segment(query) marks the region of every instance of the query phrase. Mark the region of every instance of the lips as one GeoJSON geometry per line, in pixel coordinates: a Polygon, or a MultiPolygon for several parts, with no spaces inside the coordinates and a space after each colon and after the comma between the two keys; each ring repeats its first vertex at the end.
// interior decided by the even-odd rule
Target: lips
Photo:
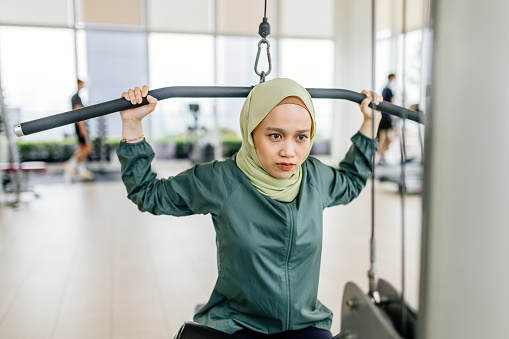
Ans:
{"type": "Polygon", "coordinates": [[[280,169],[285,170],[290,170],[294,168],[295,164],[291,163],[277,163],[277,165],[280,169]]]}

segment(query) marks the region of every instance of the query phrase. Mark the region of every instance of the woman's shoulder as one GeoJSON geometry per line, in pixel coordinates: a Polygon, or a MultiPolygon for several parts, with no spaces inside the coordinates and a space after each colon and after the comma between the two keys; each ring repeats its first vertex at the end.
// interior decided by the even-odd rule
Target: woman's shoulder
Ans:
{"type": "Polygon", "coordinates": [[[330,168],[330,166],[325,164],[320,160],[314,157],[308,157],[304,163],[303,164],[304,168],[309,172],[313,173],[314,171],[318,171],[328,168],[326,169],[330,168]]]}
{"type": "Polygon", "coordinates": [[[307,180],[309,184],[316,183],[323,183],[324,180],[327,181],[332,179],[336,171],[334,167],[326,164],[320,160],[316,158],[312,157],[308,157],[303,164],[303,173],[307,180]]]}
{"type": "Polygon", "coordinates": [[[235,161],[231,158],[225,158],[227,159],[217,160],[213,160],[213,161],[200,164],[199,164],[194,167],[201,169],[211,171],[218,171],[228,173],[234,173],[238,168],[236,165],[235,161]]]}
{"type": "Polygon", "coordinates": [[[235,160],[231,158],[227,158],[220,160],[216,160],[209,162],[196,165],[191,169],[193,172],[201,176],[204,175],[216,179],[222,178],[223,181],[238,182],[241,180],[243,174],[237,166],[235,160]]]}
{"type": "Polygon", "coordinates": [[[177,180],[177,182],[188,183],[184,184],[185,188],[187,184],[192,185],[197,191],[209,192],[213,195],[230,194],[227,192],[232,192],[240,185],[242,181],[237,172],[238,170],[234,161],[230,159],[226,159],[222,160],[216,160],[209,162],[194,165],[194,166],[185,170],[170,178],[170,180],[177,180]]]}

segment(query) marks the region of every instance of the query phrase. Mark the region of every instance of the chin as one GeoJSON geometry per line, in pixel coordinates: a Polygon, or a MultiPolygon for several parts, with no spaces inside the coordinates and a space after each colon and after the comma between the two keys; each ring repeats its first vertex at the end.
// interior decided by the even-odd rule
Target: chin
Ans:
{"type": "Polygon", "coordinates": [[[282,176],[284,175],[278,175],[280,176],[275,176],[275,178],[285,180],[290,178],[292,176],[290,175],[286,175],[282,176]]]}
{"type": "Polygon", "coordinates": [[[272,176],[278,179],[288,179],[296,172],[289,173],[291,172],[279,172],[275,173],[270,173],[272,176]]]}

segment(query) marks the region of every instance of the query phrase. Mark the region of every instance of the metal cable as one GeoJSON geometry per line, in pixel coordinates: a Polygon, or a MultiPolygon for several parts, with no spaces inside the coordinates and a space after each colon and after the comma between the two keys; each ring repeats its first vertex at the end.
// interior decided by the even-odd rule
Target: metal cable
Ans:
{"type": "MultiPolygon", "coordinates": [[[[400,193],[401,199],[401,322],[402,336],[406,338],[406,321],[405,284],[405,208],[406,186],[406,139],[405,135],[406,129],[406,115],[404,114],[402,118],[402,123],[400,137],[401,161],[400,188],[401,187],[400,193]]],[[[406,107],[406,28],[406,0],[402,0],[402,51],[403,49],[402,58],[402,106],[406,107]]]]}
{"type": "Polygon", "coordinates": [[[264,15],[262,21],[259,26],[259,34],[262,38],[258,44],[258,49],[255,62],[254,68],[255,72],[260,78],[260,83],[265,82],[265,77],[270,74],[272,68],[271,61],[270,49],[270,45],[267,39],[266,39],[270,33],[270,24],[269,24],[266,16],[267,6],[267,0],[265,0],[264,15]],[[266,51],[268,62],[268,70],[259,72],[258,69],[258,64],[261,50],[261,46],[262,42],[266,44],[266,51]]]}
{"type": "MultiPolygon", "coordinates": [[[[372,108],[372,130],[371,153],[372,165],[371,208],[371,228],[370,251],[370,269],[368,273],[369,281],[369,295],[376,303],[380,302],[380,299],[378,291],[378,274],[376,264],[376,251],[375,228],[375,158],[376,154],[375,149],[375,139],[376,135],[375,128],[375,110],[372,108]]],[[[372,82],[371,86],[373,94],[375,93],[376,81],[376,18],[376,5],[375,0],[372,0],[371,25],[371,62],[372,82]]]]}

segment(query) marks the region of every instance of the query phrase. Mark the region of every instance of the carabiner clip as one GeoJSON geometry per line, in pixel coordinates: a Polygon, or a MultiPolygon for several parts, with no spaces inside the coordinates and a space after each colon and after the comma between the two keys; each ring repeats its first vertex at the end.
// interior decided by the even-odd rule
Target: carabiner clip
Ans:
{"type": "Polygon", "coordinates": [[[256,58],[254,68],[255,72],[259,77],[260,75],[260,83],[264,82],[267,75],[270,74],[272,68],[270,52],[270,45],[267,39],[264,38],[259,41],[258,46],[258,50],[256,58]],[[259,72],[257,68],[258,68],[258,64],[261,50],[261,44],[264,43],[267,45],[266,51],[267,51],[268,65],[268,69],[265,73],[265,71],[259,72]]]}

